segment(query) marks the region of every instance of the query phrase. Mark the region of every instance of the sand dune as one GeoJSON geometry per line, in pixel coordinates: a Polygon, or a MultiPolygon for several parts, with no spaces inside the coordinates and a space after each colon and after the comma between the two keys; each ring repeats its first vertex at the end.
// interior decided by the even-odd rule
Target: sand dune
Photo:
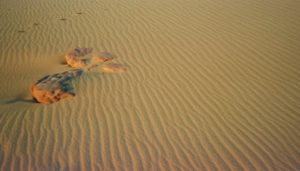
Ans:
{"type": "Polygon", "coordinates": [[[82,0],[76,1],[64,0],[60,1],[32,0],[28,1],[14,0],[8,2],[0,1],[0,170],[193,170],[299,170],[300,166],[299,86],[300,80],[299,3],[291,0],[259,1],[243,0],[166,0],[86,1],[82,0]],[[118,58],[118,62],[130,66],[130,70],[124,73],[104,73],[97,69],[87,72],[72,82],[76,96],[51,105],[33,103],[29,89],[30,84],[43,76],[68,70],[68,66],[61,63],[63,56],[75,47],[93,47],[95,52],[109,52],[118,58]]]}

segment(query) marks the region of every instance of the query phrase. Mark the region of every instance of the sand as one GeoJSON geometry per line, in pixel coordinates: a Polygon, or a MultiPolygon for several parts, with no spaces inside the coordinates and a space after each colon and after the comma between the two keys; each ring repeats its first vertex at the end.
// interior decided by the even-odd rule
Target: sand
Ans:
{"type": "Polygon", "coordinates": [[[294,0],[166,0],[97,0],[93,1],[81,0],[62,0],[58,1],[42,0],[0,0],[0,170],[9,170],[167,170],[299,170],[300,166],[300,86],[300,10],[300,3],[294,0]],[[46,75],[65,71],[70,68],[62,62],[64,55],[76,47],[93,47],[95,53],[108,52],[117,57],[117,62],[131,67],[124,73],[106,73],[96,69],[86,73],[72,82],[76,96],[51,105],[33,103],[29,90],[30,84],[46,75]]]}

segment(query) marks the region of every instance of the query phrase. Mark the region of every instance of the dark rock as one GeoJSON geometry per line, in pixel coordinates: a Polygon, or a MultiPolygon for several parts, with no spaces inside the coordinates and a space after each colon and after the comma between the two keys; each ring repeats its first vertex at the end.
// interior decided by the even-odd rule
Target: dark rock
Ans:
{"type": "Polygon", "coordinates": [[[31,93],[34,99],[38,102],[46,104],[50,104],[58,101],[65,98],[74,97],[76,93],[72,92],[73,89],[69,81],[81,75],[83,71],[80,69],[75,69],[73,70],[68,71],[61,73],[54,74],[52,75],[48,75],[38,80],[30,86],[31,93]]]}

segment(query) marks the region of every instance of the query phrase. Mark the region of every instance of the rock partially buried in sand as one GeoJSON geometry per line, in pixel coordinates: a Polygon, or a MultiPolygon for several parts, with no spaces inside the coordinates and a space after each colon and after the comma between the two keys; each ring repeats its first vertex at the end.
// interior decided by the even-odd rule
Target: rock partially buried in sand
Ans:
{"type": "Polygon", "coordinates": [[[73,89],[70,84],[70,80],[74,79],[82,74],[83,70],[79,69],[75,69],[73,70],[68,71],[61,73],[54,74],[52,75],[48,75],[44,77],[32,84],[30,88],[33,98],[38,102],[45,104],[49,104],[57,102],[62,99],[71,97],[75,97],[75,93],[71,91],[73,89]]]}
{"type": "Polygon", "coordinates": [[[108,61],[112,61],[115,57],[109,53],[107,52],[102,52],[97,56],[93,57],[93,61],[96,62],[103,63],[108,61]]]}
{"type": "Polygon", "coordinates": [[[121,64],[113,63],[106,63],[103,65],[98,63],[103,63],[108,61],[112,61],[115,57],[107,52],[102,52],[97,56],[93,57],[92,60],[85,58],[81,58],[89,54],[94,50],[91,48],[75,48],[64,57],[68,65],[72,67],[80,68],[82,69],[75,69],[67,71],[61,73],[57,73],[52,75],[48,75],[38,80],[30,86],[30,90],[34,100],[40,103],[47,104],[51,104],[60,101],[61,99],[73,97],[76,95],[72,90],[73,89],[69,81],[81,75],[83,71],[89,71],[100,66],[103,72],[109,72],[113,73],[118,72],[123,72],[127,71],[128,67],[129,66],[121,64]]]}
{"type": "Polygon", "coordinates": [[[113,72],[111,73],[118,72],[123,72],[127,71],[128,67],[127,65],[113,63],[109,63],[105,65],[102,67],[102,70],[105,72],[113,72]]]}
{"type": "Polygon", "coordinates": [[[88,59],[82,59],[72,58],[66,57],[66,61],[68,65],[74,68],[81,68],[85,67],[88,63],[88,59]]]}
{"type": "Polygon", "coordinates": [[[94,50],[91,48],[76,48],[70,52],[65,56],[66,62],[69,66],[76,68],[80,68],[85,67],[88,63],[88,59],[80,59],[80,58],[85,56],[85,55],[89,54],[94,50]]]}
{"type": "Polygon", "coordinates": [[[83,57],[84,56],[91,53],[93,50],[92,48],[78,48],[78,47],[74,49],[65,56],[67,56],[75,58],[83,57]]]}

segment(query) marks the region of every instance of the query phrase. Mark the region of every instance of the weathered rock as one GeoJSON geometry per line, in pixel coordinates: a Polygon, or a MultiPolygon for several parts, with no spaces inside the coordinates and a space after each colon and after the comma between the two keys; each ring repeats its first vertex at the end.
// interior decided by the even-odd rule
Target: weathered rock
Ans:
{"type": "Polygon", "coordinates": [[[88,66],[88,59],[84,59],[72,58],[66,56],[66,61],[68,65],[74,68],[82,68],[86,66],[87,64],[88,66]]]}
{"type": "Polygon", "coordinates": [[[54,74],[52,75],[48,75],[44,77],[32,84],[30,88],[33,98],[38,102],[46,104],[50,104],[58,101],[65,98],[74,97],[76,93],[72,92],[72,88],[73,89],[69,81],[81,75],[83,71],[80,69],[75,69],[73,70],[68,71],[61,73],[54,74]]]}
{"type": "Polygon", "coordinates": [[[85,56],[85,55],[89,54],[94,50],[91,48],[75,48],[75,49],[68,53],[65,57],[67,64],[72,67],[76,68],[80,68],[85,67],[88,63],[88,59],[80,59],[80,58],[85,56]]]}
{"type": "Polygon", "coordinates": [[[93,61],[96,62],[104,63],[105,62],[113,60],[115,57],[109,53],[107,52],[102,52],[97,56],[93,57],[93,61]]]}
{"type": "Polygon", "coordinates": [[[127,71],[128,67],[127,65],[113,63],[109,63],[105,65],[104,65],[102,69],[104,72],[123,72],[127,71]]]}

